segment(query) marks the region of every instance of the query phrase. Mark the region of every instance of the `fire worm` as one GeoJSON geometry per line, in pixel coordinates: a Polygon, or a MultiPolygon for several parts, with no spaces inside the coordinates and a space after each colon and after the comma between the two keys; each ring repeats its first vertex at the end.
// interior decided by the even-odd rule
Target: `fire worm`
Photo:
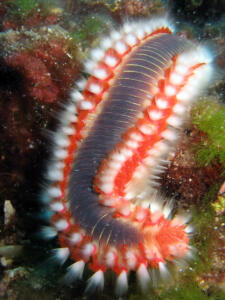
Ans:
{"type": "Polygon", "coordinates": [[[46,175],[50,183],[46,192],[49,202],[48,206],[53,213],[50,222],[51,226],[44,229],[45,236],[50,238],[57,235],[60,246],[56,253],[63,262],[69,257],[75,261],[67,270],[72,278],[81,277],[86,263],[94,273],[89,280],[87,288],[104,288],[104,272],[110,268],[117,274],[116,291],[121,294],[126,291],[128,284],[128,275],[131,270],[135,271],[142,288],[147,287],[150,279],[150,270],[158,269],[163,277],[167,272],[166,265],[184,258],[190,254],[189,235],[190,227],[182,216],[171,217],[172,203],[159,200],[156,192],[158,175],[166,168],[165,163],[171,150],[178,137],[178,131],[182,126],[189,107],[208,83],[212,75],[212,55],[209,50],[173,33],[174,29],[166,17],[124,24],[119,31],[112,31],[108,37],[103,38],[98,49],[91,50],[91,59],[85,63],[86,72],[90,74],[89,79],[78,81],[60,118],[60,125],[54,136],[52,159],[46,175]]]}

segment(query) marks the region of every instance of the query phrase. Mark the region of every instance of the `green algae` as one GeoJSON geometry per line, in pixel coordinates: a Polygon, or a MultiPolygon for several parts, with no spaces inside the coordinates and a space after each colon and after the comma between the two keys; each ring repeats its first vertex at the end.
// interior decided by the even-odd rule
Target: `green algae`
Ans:
{"type": "Polygon", "coordinates": [[[211,164],[215,159],[225,167],[225,113],[225,106],[217,102],[213,99],[204,99],[196,105],[192,112],[192,120],[193,124],[197,126],[199,130],[205,134],[200,143],[196,147],[196,158],[201,166],[207,166],[211,164]]]}
{"type": "Polygon", "coordinates": [[[103,20],[97,16],[89,16],[85,17],[76,29],[72,34],[72,38],[73,38],[75,42],[81,42],[86,39],[90,38],[90,36],[95,37],[100,33],[102,33],[103,32],[105,27],[104,22],[104,20],[103,20]]]}
{"type": "Polygon", "coordinates": [[[12,7],[12,11],[11,12],[14,16],[18,16],[22,18],[24,18],[31,14],[37,7],[39,3],[35,0],[11,0],[10,2],[12,7]]]}

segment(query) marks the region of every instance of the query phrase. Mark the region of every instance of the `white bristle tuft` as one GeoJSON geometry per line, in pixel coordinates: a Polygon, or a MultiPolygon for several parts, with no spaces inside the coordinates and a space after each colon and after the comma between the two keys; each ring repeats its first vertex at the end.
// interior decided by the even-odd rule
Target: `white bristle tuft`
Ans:
{"type": "Polygon", "coordinates": [[[60,147],[68,147],[70,142],[68,137],[62,134],[57,134],[59,135],[56,135],[54,140],[56,145],[60,147]]]}
{"type": "Polygon", "coordinates": [[[104,60],[105,62],[108,66],[113,68],[118,63],[118,59],[115,57],[111,55],[107,55],[104,60]]]}
{"type": "Polygon", "coordinates": [[[116,258],[116,254],[112,251],[108,251],[105,257],[105,260],[108,267],[112,268],[115,264],[116,258]]]}
{"type": "Polygon", "coordinates": [[[111,39],[115,41],[119,40],[122,36],[120,32],[116,31],[112,31],[110,35],[111,39]]]}
{"type": "Polygon", "coordinates": [[[49,226],[43,226],[41,229],[41,235],[42,235],[44,239],[52,239],[56,237],[57,235],[57,231],[53,228],[49,226]]]}
{"type": "Polygon", "coordinates": [[[71,235],[69,239],[70,243],[74,245],[75,245],[81,242],[83,238],[81,233],[76,232],[72,234],[71,235]]]}
{"type": "Polygon", "coordinates": [[[170,76],[170,82],[174,85],[178,85],[182,83],[184,78],[179,74],[175,72],[173,72],[170,76]]]}
{"type": "Polygon", "coordinates": [[[171,97],[169,96],[174,96],[176,93],[176,88],[175,87],[171,85],[167,85],[165,88],[165,92],[166,96],[171,97]]]}
{"type": "Polygon", "coordinates": [[[89,101],[84,100],[80,102],[79,105],[80,109],[83,110],[88,110],[93,109],[94,106],[92,105],[94,104],[89,101]]]}
{"type": "Polygon", "coordinates": [[[66,158],[68,154],[67,150],[63,149],[59,149],[61,148],[57,149],[56,149],[54,153],[54,155],[56,159],[60,159],[61,160],[66,158]]]}
{"type": "Polygon", "coordinates": [[[62,129],[61,129],[64,134],[70,136],[70,135],[74,135],[75,133],[75,129],[73,127],[69,126],[67,127],[62,127],[62,129]]]}
{"type": "Polygon", "coordinates": [[[169,141],[173,142],[177,140],[178,138],[178,134],[177,134],[173,131],[175,130],[167,129],[161,133],[161,136],[169,141]]]}
{"type": "Polygon", "coordinates": [[[104,274],[102,270],[99,270],[96,272],[89,278],[87,287],[86,288],[85,292],[88,293],[92,293],[97,290],[103,290],[104,286],[104,274]]]}
{"type": "Polygon", "coordinates": [[[83,79],[78,80],[76,83],[77,86],[79,90],[84,90],[85,86],[86,86],[87,80],[83,78],[83,79]]]}
{"type": "Polygon", "coordinates": [[[96,95],[101,93],[102,92],[102,88],[99,84],[95,83],[91,83],[88,88],[88,89],[91,93],[96,94],[96,95]]]}
{"type": "Polygon", "coordinates": [[[163,113],[161,111],[155,110],[150,110],[149,113],[150,118],[153,120],[158,120],[162,118],[163,117],[163,113]]]}
{"type": "Polygon", "coordinates": [[[85,244],[82,250],[82,255],[83,253],[84,257],[88,258],[93,254],[95,250],[95,246],[93,244],[89,243],[85,244]]]}
{"type": "Polygon", "coordinates": [[[61,197],[62,196],[62,192],[61,192],[60,188],[56,187],[52,187],[48,188],[48,195],[53,198],[61,197]]]}
{"type": "Polygon", "coordinates": [[[75,114],[77,112],[76,105],[77,104],[75,104],[71,102],[72,103],[70,103],[66,106],[66,110],[68,113],[75,114]]]}
{"type": "Polygon", "coordinates": [[[59,212],[64,210],[64,206],[63,203],[62,203],[58,201],[59,202],[52,202],[50,205],[50,209],[56,212],[59,212]]]}
{"type": "Polygon", "coordinates": [[[182,125],[182,121],[181,118],[180,118],[176,116],[173,115],[171,116],[167,119],[167,123],[172,126],[176,128],[178,128],[182,125]]]}
{"type": "Polygon", "coordinates": [[[60,263],[60,265],[64,264],[65,262],[68,258],[70,253],[69,248],[65,247],[66,248],[61,248],[55,249],[53,250],[54,256],[53,254],[53,259],[60,263]]]}
{"type": "Polygon", "coordinates": [[[128,282],[127,273],[124,269],[117,278],[116,283],[116,287],[115,291],[116,295],[120,296],[121,295],[125,294],[128,288],[128,282]]]}
{"type": "Polygon", "coordinates": [[[159,109],[166,109],[168,107],[168,103],[166,99],[161,98],[157,98],[156,100],[156,104],[159,109]]]}
{"type": "Polygon", "coordinates": [[[135,32],[139,40],[142,40],[145,36],[145,32],[143,28],[137,28],[135,32]]]}
{"type": "Polygon", "coordinates": [[[106,183],[101,185],[101,189],[104,193],[108,194],[112,192],[113,186],[113,184],[111,183],[106,183]]]}
{"type": "Polygon", "coordinates": [[[108,75],[107,71],[103,68],[99,69],[94,69],[92,73],[92,75],[101,80],[105,80],[108,76],[108,75]]]}
{"type": "Polygon", "coordinates": [[[126,44],[122,41],[118,40],[120,41],[118,41],[114,44],[114,48],[117,52],[118,53],[121,55],[122,55],[126,52],[128,48],[126,44]]]}
{"type": "Polygon", "coordinates": [[[71,96],[71,100],[76,103],[82,100],[83,100],[83,96],[79,91],[75,89],[75,90],[72,91],[70,95],[71,96]]]}
{"type": "Polygon", "coordinates": [[[194,227],[190,225],[189,225],[185,228],[185,232],[189,234],[192,234],[190,233],[194,232],[194,227]]]}
{"type": "Polygon", "coordinates": [[[86,61],[84,65],[85,69],[86,72],[90,74],[91,74],[93,70],[96,65],[96,62],[92,61],[93,60],[90,60],[86,61]]]}
{"type": "Polygon", "coordinates": [[[54,223],[54,225],[57,231],[63,231],[67,229],[69,225],[69,223],[64,219],[62,219],[54,223]]]}
{"type": "Polygon", "coordinates": [[[178,114],[179,115],[183,115],[186,111],[186,107],[183,105],[179,103],[177,103],[173,108],[174,113],[178,114]]]}
{"type": "Polygon", "coordinates": [[[113,43],[112,39],[108,38],[104,38],[101,42],[100,44],[102,48],[106,50],[107,49],[111,47],[113,43]]]}
{"type": "Polygon", "coordinates": [[[154,213],[160,211],[161,213],[162,209],[162,203],[158,201],[158,202],[155,201],[150,203],[151,212],[154,213]]]}
{"type": "Polygon", "coordinates": [[[168,219],[170,216],[173,209],[173,202],[172,200],[167,202],[166,203],[163,208],[163,214],[166,219],[168,219]]]}
{"type": "Polygon", "coordinates": [[[140,264],[140,265],[137,271],[137,275],[140,286],[142,290],[143,291],[144,291],[148,288],[150,280],[150,278],[147,268],[144,264],[140,264]]]}
{"type": "Polygon", "coordinates": [[[93,49],[90,54],[92,59],[95,61],[98,61],[102,59],[104,55],[104,51],[102,49],[98,48],[94,49],[93,49]]]}
{"type": "Polygon", "coordinates": [[[126,144],[129,148],[134,149],[138,148],[139,145],[138,142],[137,142],[133,140],[130,140],[126,141],[126,144]]]}
{"type": "Polygon", "coordinates": [[[159,263],[159,269],[161,277],[164,281],[168,280],[168,279],[170,276],[170,274],[165,264],[166,263],[160,262],[159,263]]]}
{"type": "Polygon", "coordinates": [[[123,26],[123,32],[126,33],[131,33],[133,31],[133,27],[131,23],[125,23],[123,26]]]}
{"type": "Polygon", "coordinates": [[[125,39],[127,44],[132,47],[133,46],[137,44],[138,40],[136,36],[134,34],[130,33],[125,37],[125,39]]]}
{"type": "Polygon", "coordinates": [[[129,269],[134,270],[137,264],[137,259],[134,253],[133,252],[128,250],[126,253],[125,258],[126,256],[126,262],[129,269]]]}
{"type": "Polygon", "coordinates": [[[68,280],[70,282],[74,281],[78,279],[80,279],[81,280],[82,278],[85,265],[85,262],[83,260],[79,260],[81,261],[78,261],[67,268],[67,273],[65,277],[66,281],[68,280]]]}
{"type": "Polygon", "coordinates": [[[63,172],[57,169],[50,169],[47,174],[47,178],[50,180],[55,181],[61,181],[63,178],[63,172]]]}

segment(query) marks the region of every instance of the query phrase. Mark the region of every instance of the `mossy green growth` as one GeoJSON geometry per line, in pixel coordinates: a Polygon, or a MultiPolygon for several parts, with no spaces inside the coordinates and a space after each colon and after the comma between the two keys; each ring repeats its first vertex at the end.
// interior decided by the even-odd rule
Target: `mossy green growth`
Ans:
{"type": "Polygon", "coordinates": [[[207,293],[201,290],[201,288],[195,283],[190,283],[184,284],[186,283],[182,284],[176,287],[164,290],[160,290],[153,292],[151,292],[140,297],[140,295],[131,295],[128,300],[140,300],[138,299],[147,300],[199,300],[225,300],[225,299],[219,290],[212,293],[212,296],[207,293]]]}
{"type": "Polygon", "coordinates": [[[26,17],[30,14],[38,7],[39,1],[33,0],[10,0],[11,8],[12,6],[12,12],[11,10],[12,15],[17,16],[21,18],[25,18],[26,17]]]}
{"type": "Polygon", "coordinates": [[[218,299],[216,295],[214,296],[210,296],[203,292],[197,285],[197,284],[192,283],[194,284],[187,284],[186,286],[182,286],[182,285],[177,288],[169,290],[161,294],[159,298],[156,300],[160,299],[158,300],[216,300],[218,299]]]}
{"type": "Polygon", "coordinates": [[[192,120],[193,124],[197,125],[200,131],[205,132],[206,136],[202,138],[201,143],[196,147],[197,153],[196,157],[198,162],[202,166],[206,166],[210,164],[214,160],[218,160],[225,168],[225,106],[219,103],[213,99],[204,99],[196,105],[192,111],[192,120]]]}
{"type": "Polygon", "coordinates": [[[105,19],[100,16],[96,15],[87,15],[89,16],[84,16],[82,20],[78,23],[74,31],[71,35],[72,35],[73,42],[82,44],[84,47],[89,46],[91,46],[88,44],[100,34],[106,31],[107,27],[107,24],[105,24],[105,19]]]}

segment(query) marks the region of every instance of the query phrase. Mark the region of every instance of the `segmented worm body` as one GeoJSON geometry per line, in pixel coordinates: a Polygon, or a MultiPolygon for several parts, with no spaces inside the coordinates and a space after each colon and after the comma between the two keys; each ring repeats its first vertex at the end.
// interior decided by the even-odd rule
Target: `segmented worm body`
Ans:
{"type": "Polygon", "coordinates": [[[162,273],[166,273],[166,263],[182,259],[190,253],[189,238],[189,228],[184,219],[178,216],[171,218],[171,204],[157,199],[157,175],[165,169],[164,163],[178,137],[177,131],[181,127],[188,108],[202,89],[210,80],[211,68],[211,56],[205,48],[195,45],[186,39],[173,34],[168,21],[162,17],[148,21],[125,24],[120,31],[113,31],[109,38],[104,38],[99,48],[92,51],[92,59],[84,64],[90,75],[89,79],[77,82],[77,89],[72,91],[70,101],[61,116],[59,129],[54,138],[55,147],[53,152],[54,158],[48,172],[48,178],[51,182],[47,192],[50,199],[49,207],[54,213],[51,219],[51,229],[46,230],[46,235],[51,236],[57,235],[62,248],[58,250],[60,258],[65,259],[69,256],[76,261],[68,270],[76,277],[81,275],[86,263],[95,272],[89,281],[89,287],[103,287],[105,270],[112,269],[117,275],[117,291],[127,290],[127,275],[131,269],[136,271],[141,285],[145,289],[150,279],[148,269],[159,269],[162,273]]]}

